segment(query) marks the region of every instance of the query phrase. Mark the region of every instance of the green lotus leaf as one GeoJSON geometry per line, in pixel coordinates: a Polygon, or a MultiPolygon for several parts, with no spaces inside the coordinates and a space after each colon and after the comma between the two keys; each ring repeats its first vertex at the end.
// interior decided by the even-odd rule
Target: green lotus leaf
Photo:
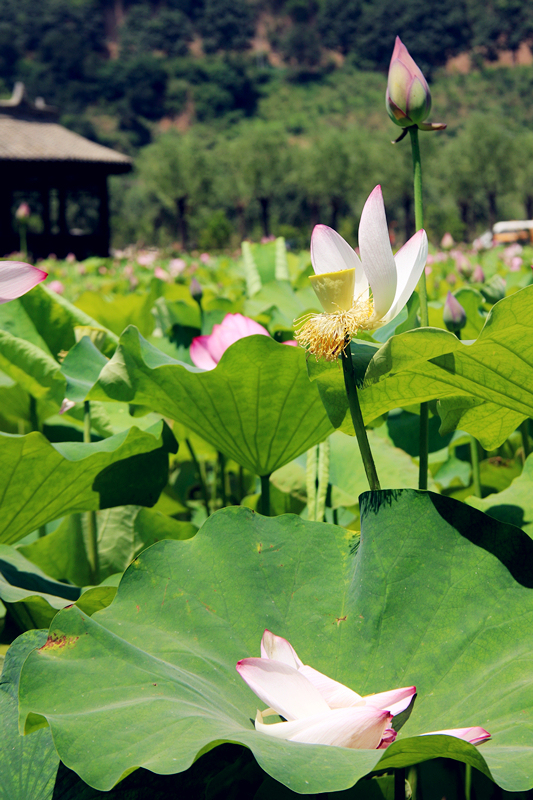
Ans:
{"type": "Polygon", "coordinates": [[[521,528],[533,539],[533,454],[526,459],[522,473],[512,481],[511,485],[497,494],[492,494],[485,498],[469,497],[467,501],[471,506],[479,509],[494,518],[521,528]]]}
{"type": "Polygon", "coordinates": [[[116,354],[104,368],[89,395],[91,399],[120,401],[148,406],[165,416],[181,422],[226,455],[256,474],[263,475],[269,474],[325,438],[332,430],[321,402],[317,387],[308,381],[303,350],[279,344],[266,336],[252,336],[238,341],[227,350],[214,370],[205,372],[178,362],[147,343],[135,328],[130,327],[122,334],[116,354]]]}
{"type": "Polygon", "coordinates": [[[110,299],[95,291],[85,291],[76,302],[76,308],[98,321],[100,327],[104,326],[118,336],[128,325],[132,324],[139,328],[144,336],[149,336],[154,328],[154,319],[151,310],[157,297],[157,292],[153,286],[150,291],[139,294],[131,293],[110,299]]]}
{"type": "MultiPolygon", "coordinates": [[[[195,535],[197,528],[190,523],[176,520],[152,509],[134,505],[112,508],[97,512],[99,571],[101,578],[123,572],[136,556],[150,545],[163,539],[188,539],[195,535]]],[[[19,552],[39,567],[49,576],[59,581],[67,581],[78,586],[89,585],[91,570],[87,557],[86,536],[86,516],[72,515],[62,521],[56,530],[28,545],[18,547],[19,552]]]]}
{"type": "MultiPolygon", "coordinates": [[[[103,352],[109,356],[114,352],[118,339],[116,335],[99,322],[61,296],[48,289],[45,284],[39,284],[30,292],[15,301],[31,321],[37,333],[46,343],[51,353],[55,357],[63,350],[69,350],[76,343],[75,327],[84,327],[95,328],[105,333],[103,352]]],[[[16,336],[24,336],[23,331],[16,332],[16,336]]]]}
{"type": "MultiPolygon", "coordinates": [[[[444,419],[443,434],[458,426],[475,436],[486,449],[495,449],[524,418],[533,416],[533,394],[528,390],[533,381],[533,286],[529,286],[496,304],[491,311],[479,336],[473,344],[466,345],[449,332],[435,328],[420,328],[394,336],[374,354],[366,369],[360,400],[364,418],[368,422],[391,409],[436,399],[440,400],[444,419]]],[[[353,433],[341,371],[333,364],[317,364],[309,360],[310,377],[318,383],[322,398],[332,424],[348,433],[353,433]]]]}
{"type": "Polygon", "coordinates": [[[176,449],[175,440],[165,423],[160,422],[144,432],[135,427],[98,442],[88,443],[71,442],[51,443],[37,432],[22,436],[0,434],[0,495],[2,499],[2,515],[0,521],[0,541],[7,544],[13,543],[50,521],[75,512],[98,509],[135,502],[149,506],[154,505],[168,478],[168,452],[176,449]]]}
{"type": "Polygon", "coordinates": [[[0,545],[0,597],[7,606],[21,628],[25,630],[47,628],[58,610],[79,601],[79,607],[89,615],[109,605],[116,594],[116,587],[120,576],[115,576],[107,582],[96,587],[88,587],[84,589],[55,580],[44,572],[16,549],[7,545],[0,545]]]}
{"type": "Polygon", "coordinates": [[[20,671],[25,658],[32,649],[42,646],[46,641],[46,632],[34,630],[21,635],[10,647],[6,656],[0,681],[0,725],[2,732],[0,740],[0,795],[3,800],[52,800],[59,761],[49,729],[42,729],[27,737],[21,736],[18,730],[18,704],[17,699],[20,671]]]}
{"type": "Polygon", "coordinates": [[[195,538],[184,542],[163,541],[146,550],[126,571],[112,606],[88,618],[76,606],[60,611],[53,621],[46,646],[30,654],[24,666],[19,695],[22,726],[27,732],[48,722],[62,761],[91,785],[105,791],[139,765],[162,775],[183,771],[202,753],[223,742],[241,743],[252,750],[261,767],[279,782],[302,794],[345,790],[371,771],[404,766],[440,756],[467,762],[511,792],[533,788],[533,542],[521,531],[446,497],[407,489],[369,493],[361,497],[362,540],[356,554],[349,531],[331,525],[307,522],[291,515],[268,519],[241,507],[224,509],[209,518],[195,538]],[[259,655],[259,641],[265,627],[289,639],[304,662],[364,694],[416,684],[419,697],[396,742],[386,750],[356,750],[283,741],[255,731],[252,721],[260,701],[238,677],[234,666],[241,658],[259,655]],[[424,732],[478,725],[487,728],[493,737],[477,748],[459,739],[438,735],[416,738],[424,732]]]}

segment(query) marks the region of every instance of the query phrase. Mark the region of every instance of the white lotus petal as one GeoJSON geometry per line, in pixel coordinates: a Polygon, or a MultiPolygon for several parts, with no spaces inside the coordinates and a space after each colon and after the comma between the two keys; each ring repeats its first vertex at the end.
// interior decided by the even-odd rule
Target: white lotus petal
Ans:
{"type": "Polygon", "coordinates": [[[6,261],[0,262],[0,304],[19,297],[27,292],[47,277],[47,273],[24,262],[6,261]]]}
{"type": "Polygon", "coordinates": [[[394,716],[405,710],[410,704],[416,692],[416,686],[406,687],[362,697],[365,703],[380,709],[387,710],[394,716]]]}
{"type": "Polygon", "coordinates": [[[450,729],[421,734],[422,735],[447,735],[462,739],[473,744],[477,744],[490,738],[491,734],[484,729],[477,726],[477,727],[450,729]]]}
{"type": "Polygon", "coordinates": [[[295,668],[299,668],[303,665],[291,644],[283,637],[277,636],[266,628],[261,641],[261,657],[280,661],[295,668]]]}
{"type": "Polygon", "coordinates": [[[276,723],[270,725],[262,723],[259,711],[255,723],[256,730],[274,737],[304,743],[329,745],[361,749],[377,749],[392,717],[388,712],[368,706],[354,708],[343,708],[330,710],[326,713],[306,719],[299,719],[295,721],[276,723]]]}
{"type": "Polygon", "coordinates": [[[252,690],[265,704],[273,709],[281,716],[288,720],[293,720],[312,716],[330,711],[329,707],[316,688],[311,684],[309,680],[296,669],[282,662],[263,658],[248,658],[238,662],[236,668],[240,675],[252,690]]]}
{"type": "Polygon", "coordinates": [[[377,185],[368,198],[362,212],[359,229],[359,247],[364,271],[372,289],[374,306],[374,319],[378,320],[385,316],[392,304],[396,294],[397,279],[396,274],[396,264],[392,253],[381,188],[377,185]]]}
{"type": "Polygon", "coordinates": [[[427,236],[424,230],[419,230],[394,256],[397,269],[397,286],[395,299],[390,309],[382,320],[383,324],[392,320],[398,315],[413,292],[421,276],[427,260],[428,250],[428,243],[427,236]]]}
{"type": "Polygon", "coordinates": [[[364,704],[361,696],[341,683],[332,679],[309,666],[306,665],[301,667],[299,671],[316,687],[331,709],[351,707],[364,704]]]}
{"type": "Polygon", "coordinates": [[[356,269],[356,286],[364,275],[361,262],[354,250],[335,230],[323,224],[319,224],[314,227],[311,238],[311,260],[315,274],[330,273],[343,270],[356,269]]]}

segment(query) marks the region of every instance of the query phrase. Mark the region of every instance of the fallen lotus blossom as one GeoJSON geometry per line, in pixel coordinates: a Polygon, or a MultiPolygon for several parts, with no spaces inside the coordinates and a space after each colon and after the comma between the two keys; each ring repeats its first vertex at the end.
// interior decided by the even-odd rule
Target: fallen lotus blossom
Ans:
{"type": "MultiPolygon", "coordinates": [[[[416,686],[404,687],[367,696],[363,696],[303,663],[290,643],[285,639],[265,630],[261,642],[261,658],[245,658],[235,665],[238,673],[259,698],[269,707],[265,711],[256,711],[255,730],[277,738],[313,744],[324,744],[359,749],[384,749],[395,741],[397,733],[390,725],[392,718],[409,707],[416,695],[416,686]],[[264,718],[272,715],[280,715],[285,721],[270,724],[263,722],[264,718]]],[[[490,734],[479,726],[431,732],[425,735],[437,734],[454,736],[475,744],[489,738],[490,734]]]]}
{"type": "Polygon", "coordinates": [[[0,304],[17,298],[28,292],[47,277],[47,273],[27,263],[15,261],[0,261],[0,304]]]}
{"type": "MultiPolygon", "coordinates": [[[[214,369],[227,349],[238,340],[255,334],[270,336],[269,332],[261,325],[253,320],[238,313],[236,314],[227,314],[221,324],[214,324],[212,334],[195,337],[190,346],[190,358],[196,366],[206,370],[214,369]]],[[[295,345],[297,342],[289,341],[282,344],[295,345]]]]}

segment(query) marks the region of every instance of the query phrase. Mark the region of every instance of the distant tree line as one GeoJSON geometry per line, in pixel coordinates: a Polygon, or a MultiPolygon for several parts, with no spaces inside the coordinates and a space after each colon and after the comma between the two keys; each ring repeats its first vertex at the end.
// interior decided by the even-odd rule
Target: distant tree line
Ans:
{"type": "MultiPolygon", "coordinates": [[[[120,192],[115,192],[115,228],[119,245],[134,240],[163,245],[178,243],[183,247],[222,248],[236,245],[243,239],[283,234],[295,247],[307,246],[311,229],[318,221],[333,226],[355,245],[358,220],[365,198],[376,183],[382,183],[391,229],[398,246],[415,232],[410,148],[406,142],[393,146],[385,133],[372,134],[358,126],[319,126],[313,136],[292,137],[278,124],[253,121],[235,135],[214,135],[212,131],[164,134],[140,152],[134,176],[123,181],[120,192]]],[[[533,214],[533,131],[510,132],[505,125],[474,114],[456,134],[421,135],[425,166],[426,226],[434,242],[449,230],[457,240],[470,240],[501,218],[531,218],[533,214]]]]}
{"type": "Polygon", "coordinates": [[[265,84],[277,79],[277,71],[250,47],[259,22],[266,27],[270,48],[285,66],[285,77],[296,82],[318,80],[335,66],[328,53],[339,52],[351,65],[364,70],[386,70],[395,34],[400,33],[422,67],[429,72],[460,51],[472,50],[481,58],[496,58],[501,49],[516,50],[533,35],[533,15],[529,0],[408,0],[395,4],[382,0],[157,0],[3,0],[0,21],[0,88],[7,94],[17,78],[25,81],[29,91],[60,107],[66,124],[84,134],[132,151],[150,142],[155,122],[190,111],[193,118],[202,122],[220,118],[230,121],[253,115],[265,84]]]}

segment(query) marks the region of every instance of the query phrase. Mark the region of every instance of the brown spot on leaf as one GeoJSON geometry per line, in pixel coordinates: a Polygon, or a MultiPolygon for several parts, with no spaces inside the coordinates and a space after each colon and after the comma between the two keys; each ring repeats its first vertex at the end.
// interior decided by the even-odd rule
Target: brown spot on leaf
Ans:
{"type": "Polygon", "coordinates": [[[39,652],[45,651],[58,650],[72,646],[78,641],[79,637],[77,636],[67,636],[65,635],[59,636],[55,634],[51,634],[43,646],[39,648],[39,652]]]}
{"type": "Polygon", "coordinates": [[[347,615],[343,616],[345,617],[336,618],[337,627],[339,624],[347,619],[347,615]]]}

